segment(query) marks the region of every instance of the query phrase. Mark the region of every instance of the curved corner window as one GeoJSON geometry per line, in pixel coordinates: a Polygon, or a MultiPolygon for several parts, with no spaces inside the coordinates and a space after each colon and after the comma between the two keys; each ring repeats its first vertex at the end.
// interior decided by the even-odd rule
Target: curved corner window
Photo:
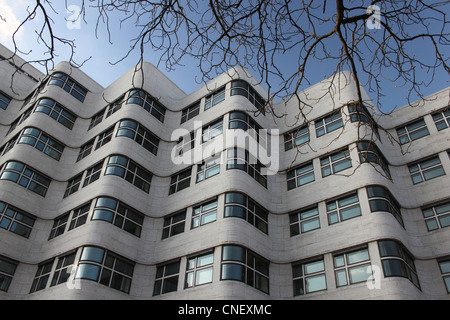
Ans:
{"type": "Polygon", "coordinates": [[[32,112],[40,112],[46,114],[56,121],[63,125],[69,129],[72,129],[76,118],[74,114],[63,107],[55,101],[48,98],[44,98],[39,100],[39,101],[34,108],[32,112]]]}
{"type": "Polygon", "coordinates": [[[53,138],[46,134],[42,131],[38,129],[29,127],[23,130],[17,144],[27,144],[42,152],[47,155],[56,160],[59,161],[61,157],[64,150],[64,145],[53,138]]]}
{"type": "Polygon", "coordinates": [[[43,197],[45,197],[47,191],[50,184],[51,180],[28,166],[22,163],[14,161],[10,161],[5,164],[2,169],[0,175],[0,180],[8,180],[14,182],[27,189],[43,197]]]}
{"type": "Polygon", "coordinates": [[[245,220],[254,226],[258,229],[267,234],[268,232],[268,211],[258,204],[251,198],[241,193],[237,192],[228,192],[225,196],[225,208],[224,217],[237,217],[245,220]]]}
{"type": "Polygon", "coordinates": [[[135,162],[131,160],[126,157],[118,155],[114,155],[109,157],[106,168],[105,175],[115,175],[123,178],[135,186],[147,193],[149,193],[152,176],[150,172],[136,164],[135,162]]]}
{"type": "Polygon", "coordinates": [[[371,212],[376,212],[383,211],[391,213],[404,228],[404,223],[402,217],[399,203],[397,201],[389,191],[385,187],[379,186],[368,186],[366,190],[368,195],[371,212]]]}
{"type": "Polygon", "coordinates": [[[164,120],[166,109],[163,105],[149,95],[143,90],[134,89],[129,91],[127,99],[125,104],[136,104],[140,106],[145,110],[151,114],[157,119],[161,122],[164,122],[164,120]]]}
{"type": "Polygon", "coordinates": [[[75,278],[91,280],[126,293],[129,293],[134,269],[134,263],[107,250],[97,247],[87,246],[82,249],[82,251],[75,278]]]}
{"type": "Polygon", "coordinates": [[[237,245],[224,245],[222,249],[221,276],[221,280],[233,280],[242,282],[263,292],[269,294],[269,261],[265,259],[248,249],[237,245]]]}
{"type": "Polygon", "coordinates": [[[418,278],[417,273],[414,262],[414,258],[405,247],[404,245],[394,240],[379,240],[378,243],[379,250],[381,258],[384,275],[386,277],[403,277],[409,279],[414,285],[420,289],[419,279],[418,278]]]}
{"type": "Polygon", "coordinates": [[[58,72],[54,73],[54,75],[53,73],[48,82],[49,85],[56,85],[62,88],[67,92],[71,94],[74,97],[81,102],[84,102],[87,92],[87,90],[75,82],[75,81],[65,74],[58,72]]]}
{"type": "Polygon", "coordinates": [[[108,197],[99,197],[96,201],[92,218],[92,220],[100,220],[108,222],[140,238],[143,223],[144,219],[144,215],[132,209],[121,202],[115,199],[108,197]]]}
{"type": "Polygon", "coordinates": [[[132,120],[129,119],[120,121],[116,136],[119,137],[127,137],[133,140],[155,155],[157,154],[160,139],[140,124],[132,120]]]}
{"type": "Polygon", "coordinates": [[[231,82],[231,90],[230,94],[231,96],[235,95],[239,95],[247,98],[257,109],[259,111],[265,115],[265,111],[264,107],[266,103],[262,97],[254,90],[252,86],[247,83],[246,81],[240,80],[235,80],[231,82]]]}

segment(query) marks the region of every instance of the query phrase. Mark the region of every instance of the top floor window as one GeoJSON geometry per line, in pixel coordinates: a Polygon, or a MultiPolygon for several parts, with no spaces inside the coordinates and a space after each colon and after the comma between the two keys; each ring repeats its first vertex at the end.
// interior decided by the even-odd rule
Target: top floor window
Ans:
{"type": "Polygon", "coordinates": [[[186,108],[185,107],[182,111],[181,123],[183,123],[193,118],[199,114],[200,108],[200,103],[199,101],[186,108]]]}
{"type": "Polygon", "coordinates": [[[442,130],[450,127],[450,109],[446,109],[448,110],[441,111],[433,114],[432,116],[438,131],[440,131],[442,130]]]}
{"type": "Polygon", "coordinates": [[[205,111],[209,109],[215,105],[225,100],[225,87],[223,87],[212,93],[206,97],[204,109],[205,111]]]}
{"type": "Polygon", "coordinates": [[[5,110],[7,107],[11,100],[12,99],[7,96],[7,95],[0,91],[0,108],[5,110]]]}
{"type": "Polygon", "coordinates": [[[49,85],[56,85],[62,88],[67,92],[69,93],[78,100],[82,102],[84,102],[85,97],[87,93],[87,90],[75,82],[68,76],[65,74],[58,72],[57,72],[53,74],[48,82],[49,85]]]}
{"type": "Polygon", "coordinates": [[[241,80],[231,81],[231,96],[236,95],[240,95],[245,97],[260,111],[264,114],[264,108],[265,102],[263,98],[246,82],[241,80]]]}
{"type": "Polygon", "coordinates": [[[330,114],[315,121],[316,132],[316,136],[319,137],[326,134],[327,133],[334,131],[344,126],[344,124],[342,118],[341,111],[340,110],[336,110],[336,111],[330,114]]]}
{"type": "Polygon", "coordinates": [[[308,126],[302,126],[302,127],[295,129],[294,130],[284,134],[284,141],[285,151],[287,151],[294,148],[295,147],[308,143],[310,140],[309,134],[309,130],[308,126]]]}
{"type": "Polygon", "coordinates": [[[424,119],[420,119],[416,121],[407,125],[400,127],[396,129],[399,139],[400,144],[405,144],[421,138],[430,134],[428,130],[425,122],[424,119]]]}
{"type": "Polygon", "coordinates": [[[129,92],[128,97],[125,104],[135,104],[139,105],[161,122],[164,122],[164,120],[166,109],[163,105],[150,96],[145,92],[141,90],[134,89],[129,92]]]}

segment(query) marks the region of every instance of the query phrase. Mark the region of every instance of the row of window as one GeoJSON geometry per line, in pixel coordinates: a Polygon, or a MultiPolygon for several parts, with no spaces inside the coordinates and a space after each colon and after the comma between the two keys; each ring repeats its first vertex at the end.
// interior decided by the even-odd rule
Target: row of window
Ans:
{"type": "Polygon", "coordinates": [[[121,201],[110,197],[103,196],[92,200],[62,215],[55,219],[48,240],[52,239],[67,232],[85,224],[90,216],[92,221],[103,221],[108,222],[121,229],[137,237],[140,237],[142,230],[145,215],[132,208],[121,201]]]}
{"type": "MultiPolygon", "coordinates": [[[[225,196],[224,217],[235,217],[243,219],[264,233],[268,234],[268,218],[269,212],[247,195],[237,192],[227,192],[225,196]]],[[[199,227],[217,220],[218,197],[213,198],[196,205],[192,206],[192,216],[190,225],[192,229],[199,227]]],[[[187,208],[172,214],[164,218],[162,237],[164,239],[183,233],[185,230],[187,212],[187,208]]]]}
{"type": "MultiPolygon", "coordinates": [[[[328,225],[336,224],[362,215],[360,204],[357,190],[349,194],[325,201],[325,205],[328,225]]],[[[404,226],[403,220],[401,215],[400,206],[396,200],[386,188],[379,186],[366,186],[371,212],[378,212],[382,211],[391,213],[402,226],[404,226]]],[[[321,228],[320,227],[319,208],[319,203],[305,208],[290,214],[290,233],[291,237],[321,228]]]]}
{"type": "MultiPolygon", "coordinates": [[[[367,281],[373,278],[373,273],[369,251],[367,245],[362,246],[349,250],[336,252],[332,254],[333,268],[336,287],[346,286],[367,281]]],[[[414,262],[414,258],[404,246],[399,242],[392,240],[380,240],[378,243],[384,277],[403,277],[409,279],[414,285],[420,289],[420,286],[414,262]]],[[[321,256],[298,262],[292,264],[294,296],[304,295],[325,290],[327,289],[326,278],[326,269],[324,257],[321,256]]],[[[445,261],[438,264],[446,266],[445,261]]],[[[444,282],[448,282],[445,277],[444,272],[444,282]]]]}
{"type": "MultiPolygon", "coordinates": [[[[258,111],[264,114],[264,107],[266,103],[262,97],[246,82],[241,80],[235,80],[231,81],[231,85],[230,96],[237,95],[242,96],[246,98],[256,107],[258,111]]],[[[205,111],[209,109],[219,103],[225,100],[225,85],[205,97],[204,108],[205,111]]],[[[182,110],[181,120],[181,124],[199,115],[201,103],[200,100],[192,104],[182,110]]]]}
{"type": "MultiPolygon", "coordinates": [[[[269,275],[270,261],[247,248],[239,245],[230,244],[214,248],[182,258],[179,258],[157,265],[153,290],[153,296],[174,292],[178,290],[181,273],[184,272],[184,290],[213,282],[214,256],[220,251],[220,281],[232,280],[242,282],[267,294],[270,293],[269,275]],[[181,264],[185,260],[185,267],[182,271],[181,264]]],[[[93,246],[85,246],[45,261],[39,264],[29,293],[36,292],[56,285],[79,279],[90,280],[126,293],[130,292],[135,265],[134,262],[109,250],[93,246]]],[[[328,267],[324,255],[292,263],[293,296],[299,296],[327,290],[326,269],[332,267],[336,289],[337,288],[368,281],[374,277],[372,263],[367,244],[356,247],[331,253],[332,265],[328,267]]],[[[402,243],[394,240],[378,240],[377,244],[384,277],[402,277],[408,279],[420,290],[420,285],[413,256],[402,243]]],[[[7,291],[12,281],[19,262],[0,256],[0,290],[7,291]]],[[[446,257],[437,260],[447,293],[450,293],[450,259],[446,257]]]]}
{"type": "Polygon", "coordinates": [[[112,175],[119,176],[148,194],[149,193],[151,181],[153,174],[125,156],[117,155],[112,155],[87,169],[73,178],[69,180],[64,194],[64,198],[78,191],[80,186],[85,187],[99,179],[105,162],[106,164],[104,175],[112,175]]]}
{"type": "MultiPolygon", "coordinates": [[[[338,109],[314,121],[316,136],[318,138],[326,134],[344,127],[344,121],[342,115],[342,110],[338,109]]],[[[284,134],[284,149],[287,151],[305,144],[310,141],[310,134],[308,125],[303,125],[284,134]]],[[[369,125],[378,136],[378,128],[375,122],[366,110],[359,105],[350,104],[347,106],[350,117],[350,121],[353,123],[360,123],[369,125]]]]}
{"type": "MultiPolygon", "coordinates": [[[[406,144],[430,134],[423,117],[411,123],[395,128],[401,145],[406,144]]],[[[316,137],[319,137],[343,127],[344,123],[342,117],[342,111],[339,109],[314,121],[316,137]]],[[[309,128],[306,124],[284,134],[284,143],[285,151],[298,147],[309,142],[310,138],[309,128]]],[[[351,122],[355,122],[367,124],[371,126],[379,138],[378,128],[375,122],[364,108],[358,105],[353,104],[349,104],[348,109],[351,122]]],[[[450,127],[450,110],[446,109],[431,114],[435,123],[437,130],[440,131],[450,127]]]]}
{"type": "MultiPolygon", "coordinates": [[[[437,154],[407,165],[411,178],[413,184],[417,184],[442,176],[446,174],[438,154],[437,154]]],[[[320,163],[322,178],[335,174],[352,167],[352,163],[349,148],[347,147],[334,152],[320,158],[320,163]]],[[[389,168],[389,164],[375,144],[367,141],[362,141],[357,144],[360,163],[372,162],[379,165],[386,177],[390,178],[391,174],[389,168]]],[[[309,183],[315,181],[315,175],[314,171],[313,160],[311,160],[287,171],[287,189],[291,190],[309,183]]],[[[450,158],[450,153],[447,154],[450,158]]]]}

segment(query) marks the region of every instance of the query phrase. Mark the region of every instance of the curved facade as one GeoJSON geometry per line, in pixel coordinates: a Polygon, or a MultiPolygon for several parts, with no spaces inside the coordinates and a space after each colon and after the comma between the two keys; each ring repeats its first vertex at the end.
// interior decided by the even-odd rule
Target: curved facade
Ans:
{"type": "MultiPolygon", "coordinates": [[[[448,89],[435,94],[416,108],[406,107],[384,116],[353,106],[357,92],[344,74],[331,85],[333,89],[318,102],[303,109],[308,125],[298,116],[298,99],[293,98],[273,106],[282,118],[258,112],[266,91],[243,69],[232,70],[191,94],[186,94],[150,64],[145,63],[139,72],[132,70],[104,89],[85,74],[66,63],[61,63],[47,76],[35,70],[22,70],[15,80],[20,84],[15,94],[9,87],[9,76],[1,79],[2,106],[0,112],[0,299],[443,299],[447,299],[450,288],[450,223],[449,160],[450,116],[448,110],[448,89]],[[271,146],[270,162],[253,161],[251,148],[235,148],[227,143],[231,133],[257,132],[258,146],[266,143],[271,146]],[[266,174],[266,167],[270,167],[276,174],[266,174]]],[[[323,95],[330,86],[328,79],[298,94],[299,99],[310,102],[323,95]]],[[[0,60],[2,74],[10,75],[18,67],[0,60]]],[[[1,55],[7,57],[11,54],[3,47],[1,55]]]]}

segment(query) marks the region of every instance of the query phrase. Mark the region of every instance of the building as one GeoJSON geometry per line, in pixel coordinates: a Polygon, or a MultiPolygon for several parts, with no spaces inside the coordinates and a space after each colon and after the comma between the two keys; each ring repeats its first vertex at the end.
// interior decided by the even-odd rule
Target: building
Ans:
{"type": "MultiPolygon", "coordinates": [[[[266,92],[245,70],[236,69],[220,76],[191,94],[186,94],[152,65],[144,63],[140,71],[131,70],[104,89],[87,75],[66,63],[61,63],[47,76],[16,59],[5,61],[12,53],[1,46],[0,115],[0,299],[391,299],[448,299],[450,290],[450,192],[450,143],[449,89],[438,92],[414,107],[407,106],[382,116],[372,109],[354,106],[355,90],[345,73],[333,83],[333,91],[304,111],[309,122],[306,126],[298,116],[298,102],[296,97],[273,106],[287,115],[277,118],[257,111],[266,92]],[[208,146],[241,129],[251,133],[252,129],[268,129],[268,135],[257,135],[259,145],[269,142],[280,153],[274,160],[276,174],[264,174],[265,162],[253,161],[250,150],[226,147],[207,155],[208,146]],[[205,158],[198,161],[175,161],[201,145],[205,158]],[[10,87],[13,72],[15,92],[10,87]],[[179,139],[175,132],[188,133],[179,139]]],[[[303,100],[320,96],[331,86],[329,79],[300,92],[298,97],[303,100]]]]}

